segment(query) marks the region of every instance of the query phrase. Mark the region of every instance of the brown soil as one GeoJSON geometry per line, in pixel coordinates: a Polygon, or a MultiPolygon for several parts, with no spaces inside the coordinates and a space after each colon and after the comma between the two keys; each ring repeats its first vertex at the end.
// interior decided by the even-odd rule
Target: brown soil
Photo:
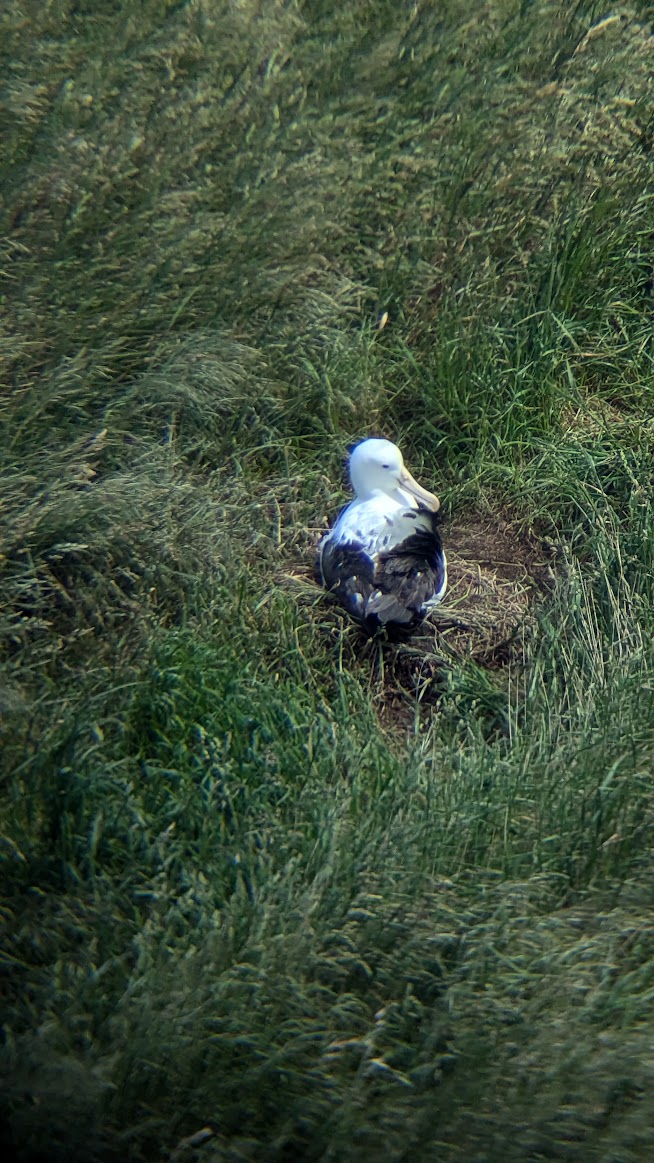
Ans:
{"type": "Polygon", "coordinates": [[[522,536],[502,517],[492,516],[456,522],[447,527],[444,539],[448,561],[448,589],[445,600],[434,612],[431,620],[437,631],[437,641],[456,655],[469,657],[485,667],[497,667],[520,658],[525,634],[533,623],[533,602],[538,593],[549,588],[554,580],[553,550],[532,538],[522,536]]]}

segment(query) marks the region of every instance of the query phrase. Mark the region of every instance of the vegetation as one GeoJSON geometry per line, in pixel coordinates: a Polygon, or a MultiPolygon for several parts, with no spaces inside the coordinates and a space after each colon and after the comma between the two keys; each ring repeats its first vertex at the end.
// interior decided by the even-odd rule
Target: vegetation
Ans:
{"type": "Polygon", "coordinates": [[[0,20],[5,90],[3,118],[2,679],[3,1048],[5,1143],[21,1160],[466,1160],[647,1160],[652,1152],[654,613],[652,248],[654,13],[646,3],[609,9],[595,2],[332,0],[7,0],[0,20]],[[349,442],[369,433],[398,440],[414,473],[444,499],[446,549],[471,528],[491,564],[508,537],[528,579],[494,590],[499,638],[481,648],[468,586],[412,646],[365,640],[312,581],[316,540],[345,497],[342,467],[349,442]]]}

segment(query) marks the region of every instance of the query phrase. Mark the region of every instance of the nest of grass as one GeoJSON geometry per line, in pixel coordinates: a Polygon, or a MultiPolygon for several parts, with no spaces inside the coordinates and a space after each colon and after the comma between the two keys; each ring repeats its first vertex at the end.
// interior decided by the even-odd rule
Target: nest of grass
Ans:
{"type": "Polygon", "coordinates": [[[504,730],[504,701],[498,695],[503,684],[493,680],[492,672],[500,672],[508,666],[519,667],[524,663],[526,646],[535,631],[537,596],[551,586],[554,576],[551,561],[554,548],[519,534],[505,517],[469,518],[448,527],[446,542],[448,565],[448,587],[446,599],[408,643],[397,648],[390,665],[386,665],[379,703],[380,721],[395,730],[400,723],[409,729],[414,725],[416,711],[434,707],[438,703],[448,672],[455,662],[469,661],[488,673],[487,685],[478,678],[469,694],[477,704],[484,702],[484,716],[490,733],[504,730]]]}
{"type": "MultiPolygon", "coordinates": [[[[505,517],[469,517],[448,526],[445,541],[448,564],[448,588],[445,600],[407,643],[397,647],[398,651],[434,656],[441,659],[466,658],[486,668],[494,669],[522,659],[526,640],[535,623],[534,600],[538,594],[550,588],[554,578],[552,564],[555,548],[519,533],[505,517]]],[[[322,588],[316,579],[315,561],[304,561],[282,576],[282,584],[291,585],[308,604],[325,606],[337,618],[341,616],[340,607],[322,588]]],[[[315,552],[319,537],[315,536],[306,544],[307,554],[315,552]]]]}
{"type": "Polygon", "coordinates": [[[524,663],[526,645],[535,631],[537,597],[550,588],[554,579],[553,561],[556,551],[553,546],[521,533],[504,516],[469,516],[446,526],[445,546],[448,562],[448,588],[445,600],[406,643],[390,643],[383,637],[369,639],[316,581],[314,556],[319,534],[309,534],[304,544],[305,560],[280,580],[293,588],[302,602],[321,614],[321,629],[339,640],[341,665],[367,665],[381,720],[396,728],[399,722],[411,728],[417,709],[435,706],[439,699],[447,673],[455,664],[468,661],[488,674],[488,719],[493,723],[497,687],[491,676],[509,666],[519,667],[524,663]]]}
{"type": "Polygon", "coordinates": [[[525,642],[534,627],[534,600],[537,594],[548,588],[554,580],[551,547],[527,537],[519,535],[506,519],[498,517],[465,521],[448,527],[446,550],[448,561],[448,589],[445,602],[435,610],[433,617],[437,642],[447,651],[459,657],[467,657],[487,668],[495,668],[522,660],[525,642]]]}

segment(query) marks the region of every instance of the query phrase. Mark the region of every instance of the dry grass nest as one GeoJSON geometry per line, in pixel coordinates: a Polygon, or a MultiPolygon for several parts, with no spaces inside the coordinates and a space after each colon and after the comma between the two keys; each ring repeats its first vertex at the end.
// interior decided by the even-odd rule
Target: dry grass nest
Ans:
{"type": "Polygon", "coordinates": [[[506,518],[489,517],[463,520],[448,527],[446,539],[449,584],[445,600],[436,610],[431,621],[436,631],[436,645],[448,652],[467,657],[487,668],[496,668],[522,659],[524,643],[534,626],[534,601],[538,594],[548,589],[554,581],[553,559],[556,551],[549,544],[518,533],[506,518]]]}
{"type": "MultiPolygon", "coordinates": [[[[519,532],[506,517],[494,516],[470,516],[448,524],[444,539],[448,562],[448,588],[445,600],[407,643],[395,648],[402,655],[429,657],[435,661],[467,657],[485,668],[494,669],[522,659],[526,640],[533,629],[535,616],[534,605],[537,596],[551,587],[554,580],[553,564],[556,551],[550,544],[519,532]]],[[[302,600],[321,609],[325,626],[335,633],[341,631],[345,615],[338,605],[317,583],[315,571],[315,550],[321,534],[311,531],[303,547],[306,558],[281,577],[282,584],[290,585],[302,600]]],[[[356,630],[358,656],[365,652],[363,633],[356,630]]]]}

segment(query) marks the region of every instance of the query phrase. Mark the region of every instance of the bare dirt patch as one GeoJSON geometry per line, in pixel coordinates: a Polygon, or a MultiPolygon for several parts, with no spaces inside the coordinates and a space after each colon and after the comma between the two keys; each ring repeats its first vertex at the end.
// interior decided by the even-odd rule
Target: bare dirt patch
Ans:
{"type": "Polygon", "coordinates": [[[470,657],[480,665],[495,668],[522,657],[524,638],[533,623],[533,603],[538,593],[548,589],[554,579],[552,564],[553,550],[533,538],[520,535],[505,518],[495,516],[486,518],[467,518],[446,527],[444,539],[448,561],[448,589],[444,603],[433,613],[432,620],[437,632],[437,641],[457,655],[470,657]]]}

